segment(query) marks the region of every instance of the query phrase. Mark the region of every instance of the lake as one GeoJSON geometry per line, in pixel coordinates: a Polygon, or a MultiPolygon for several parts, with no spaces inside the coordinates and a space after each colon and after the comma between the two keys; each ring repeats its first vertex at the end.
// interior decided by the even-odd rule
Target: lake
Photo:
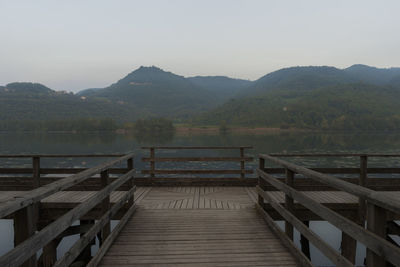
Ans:
{"type": "MultiPolygon", "coordinates": [[[[332,133],[310,132],[272,132],[261,134],[228,134],[224,135],[212,134],[177,135],[149,136],[136,136],[128,134],[102,133],[17,133],[0,133],[0,154],[21,154],[25,153],[50,154],[64,154],[119,153],[134,152],[136,156],[135,163],[135,168],[141,170],[144,166],[140,159],[148,151],[142,151],[141,147],[150,145],[173,146],[253,146],[254,148],[246,153],[255,157],[259,153],[387,153],[400,154],[400,133],[332,133]]],[[[339,231],[329,223],[323,222],[311,222],[310,227],[335,248],[339,249],[341,236],[339,231]]],[[[324,159],[317,159],[310,158],[302,160],[298,159],[293,160],[306,167],[319,166],[358,166],[360,159],[342,159],[338,158],[324,159]]],[[[1,239],[0,244],[0,255],[12,248],[12,222],[3,220],[0,224],[1,239]]],[[[101,161],[101,158],[90,162],[81,159],[56,161],[50,159],[42,161],[42,166],[57,164],[59,166],[93,166],[101,161]]],[[[386,159],[369,159],[369,166],[400,166],[400,158],[386,159]]],[[[328,266],[332,264],[311,245],[312,260],[315,265],[328,266]]],[[[23,161],[12,159],[0,159],[0,166],[28,166],[32,163],[30,159],[23,161]]],[[[357,264],[362,265],[364,255],[362,246],[359,246],[357,254],[357,264]]],[[[63,242],[60,253],[68,247],[74,238],[69,239],[63,242]]],[[[257,162],[255,161],[249,165],[257,166],[257,162]]],[[[300,237],[296,232],[297,242],[300,237]]],[[[229,152],[214,152],[218,153],[231,153],[229,152]]]]}

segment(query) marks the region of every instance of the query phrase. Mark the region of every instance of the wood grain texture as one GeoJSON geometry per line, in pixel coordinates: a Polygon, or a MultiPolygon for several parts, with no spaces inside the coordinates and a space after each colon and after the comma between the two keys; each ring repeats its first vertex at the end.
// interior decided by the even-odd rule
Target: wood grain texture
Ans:
{"type": "Polygon", "coordinates": [[[224,210],[205,209],[201,210],[181,210],[177,209],[159,210],[139,208],[134,216],[128,222],[102,260],[99,266],[113,266],[117,265],[134,266],[246,266],[298,266],[296,260],[280,242],[278,238],[273,234],[258,215],[254,209],[224,210]]]}

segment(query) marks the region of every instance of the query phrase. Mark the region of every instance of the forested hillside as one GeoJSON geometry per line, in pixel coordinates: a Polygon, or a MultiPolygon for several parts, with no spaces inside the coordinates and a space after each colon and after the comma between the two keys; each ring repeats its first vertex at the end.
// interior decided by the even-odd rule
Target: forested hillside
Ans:
{"type": "Polygon", "coordinates": [[[114,84],[104,89],[92,90],[80,92],[80,96],[84,96],[90,99],[106,99],[132,106],[141,111],[154,116],[164,116],[176,119],[187,118],[197,113],[208,110],[217,106],[218,102],[215,94],[210,90],[198,86],[182,76],[176,75],[170,72],[166,72],[156,67],[141,67],[114,84]]]}
{"type": "Polygon", "coordinates": [[[0,130],[19,128],[24,129],[36,128],[53,129],[60,128],[64,129],[83,128],[85,124],[98,129],[115,129],[117,125],[142,119],[158,117],[168,118],[178,122],[184,122],[199,125],[250,126],[313,129],[342,130],[400,130],[400,68],[380,69],[363,65],[354,65],[345,69],[324,66],[294,67],[282,69],[268,74],[255,81],[242,80],[218,76],[199,76],[187,78],[165,71],[156,67],[141,67],[107,88],[93,88],[82,91],[76,94],[56,91],[40,84],[28,83],[11,83],[0,87],[0,130]]]}

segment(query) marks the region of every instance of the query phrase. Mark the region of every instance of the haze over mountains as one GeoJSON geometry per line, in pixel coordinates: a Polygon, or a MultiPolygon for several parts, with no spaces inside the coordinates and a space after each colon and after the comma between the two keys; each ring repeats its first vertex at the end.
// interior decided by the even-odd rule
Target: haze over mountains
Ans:
{"type": "Polygon", "coordinates": [[[189,122],[201,125],[218,125],[222,123],[232,125],[332,129],[400,129],[400,108],[398,104],[400,97],[400,68],[381,69],[362,65],[354,65],[345,69],[324,66],[294,67],[282,69],[268,74],[255,81],[251,81],[218,76],[199,76],[186,78],[155,67],[140,67],[115,83],[105,88],[94,88],[83,90],[76,94],[55,91],[40,84],[24,83],[13,83],[0,87],[0,121],[24,120],[42,120],[92,118],[110,118],[118,122],[134,121],[139,118],[154,117],[165,117],[182,122],[189,122]]]}

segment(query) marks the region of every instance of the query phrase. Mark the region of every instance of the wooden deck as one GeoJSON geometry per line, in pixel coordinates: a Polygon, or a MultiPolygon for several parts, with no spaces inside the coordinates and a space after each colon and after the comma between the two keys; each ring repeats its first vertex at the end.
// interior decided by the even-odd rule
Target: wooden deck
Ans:
{"type": "Polygon", "coordinates": [[[261,217],[257,213],[254,207],[254,202],[246,187],[164,187],[162,188],[151,188],[138,203],[139,208],[124,228],[102,260],[100,266],[113,266],[117,265],[136,266],[297,266],[295,258],[271,231],[261,217]]]}

